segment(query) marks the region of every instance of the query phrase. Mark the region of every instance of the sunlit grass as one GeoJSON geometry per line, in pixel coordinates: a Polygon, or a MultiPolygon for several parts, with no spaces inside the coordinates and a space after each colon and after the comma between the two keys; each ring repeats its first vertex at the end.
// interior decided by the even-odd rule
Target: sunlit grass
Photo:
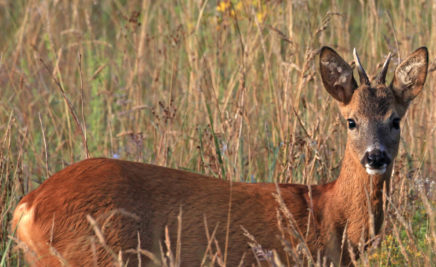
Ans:
{"type": "Polygon", "coordinates": [[[324,183],[337,177],[344,152],[346,131],[333,99],[325,92],[318,73],[318,49],[323,45],[331,46],[351,63],[352,48],[356,47],[369,74],[376,73],[389,51],[394,55],[388,81],[398,60],[420,46],[427,46],[430,52],[431,68],[423,93],[412,104],[404,121],[401,146],[392,180],[392,199],[388,207],[380,246],[368,250],[360,263],[387,266],[394,264],[415,264],[425,266],[435,261],[436,241],[434,208],[436,167],[435,108],[436,90],[435,85],[436,7],[432,1],[334,1],[273,1],[250,0],[213,1],[197,0],[165,1],[18,1],[0,2],[0,20],[2,27],[0,38],[0,255],[2,266],[15,266],[23,261],[11,247],[15,242],[8,224],[15,206],[23,195],[35,188],[50,175],[71,163],[85,158],[84,134],[91,155],[120,158],[180,168],[237,181],[260,182],[324,183]],[[70,101],[78,119],[77,124],[66,102],[70,101]],[[65,91],[65,99],[54,79],[65,91]]]}

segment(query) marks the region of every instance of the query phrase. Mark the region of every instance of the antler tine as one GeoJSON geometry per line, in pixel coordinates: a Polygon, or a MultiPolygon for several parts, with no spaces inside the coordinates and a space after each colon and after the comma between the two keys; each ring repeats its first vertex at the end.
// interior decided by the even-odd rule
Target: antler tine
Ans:
{"type": "Polygon", "coordinates": [[[383,65],[381,72],[377,75],[376,79],[376,83],[379,84],[385,84],[386,75],[388,70],[388,68],[392,54],[390,53],[389,53],[383,65]]]}
{"type": "Polygon", "coordinates": [[[370,85],[370,82],[368,77],[364,69],[361,64],[357,53],[355,47],[353,50],[353,54],[356,65],[359,73],[360,79],[360,83],[363,84],[370,85]]]}

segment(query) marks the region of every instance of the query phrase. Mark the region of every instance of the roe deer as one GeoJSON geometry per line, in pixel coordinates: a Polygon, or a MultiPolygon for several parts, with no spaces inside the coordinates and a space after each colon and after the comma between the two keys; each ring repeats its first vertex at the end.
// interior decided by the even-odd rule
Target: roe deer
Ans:
{"type": "Polygon", "coordinates": [[[248,245],[248,239],[240,228],[244,226],[266,251],[276,250],[283,261],[288,256],[283,250],[282,236],[292,246],[296,246],[299,241],[289,233],[279,231],[277,211],[278,204],[273,194],[279,190],[284,204],[290,212],[310,251],[316,259],[318,253],[335,264],[350,264],[349,250],[355,250],[359,243],[370,239],[373,230],[376,234],[380,229],[383,218],[383,186],[388,189],[393,166],[393,161],[397,154],[400,138],[400,122],[411,100],[421,92],[427,75],[428,53],[425,47],[417,49],[397,67],[391,84],[386,87],[385,82],[390,56],[386,60],[379,74],[373,79],[369,79],[354,50],[354,57],[360,78],[360,87],[355,80],[352,68],[332,48],[324,47],[320,50],[320,70],[323,83],[327,91],[338,103],[341,114],[347,120],[348,137],[339,177],[334,181],[323,185],[269,184],[260,183],[254,184],[224,181],[189,172],[134,162],[100,158],[88,159],[71,165],[55,174],[21,200],[14,213],[12,225],[19,239],[27,245],[26,260],[31,264],[42,266],[58,266],[64,264],[71,266],[112,265],[118,254],[130,266],[153,264],[150,259],[132,252],[139,247],[157,254],[161,253],[160,242],[165,239],[165,227],[168,226],[171,243],[176,244],[179,210],[182,209],[180,260],[181,266],[200,266],[208,245],[208,236],[216,226],[215,237],[224,254],[227,266],[237,266],[245,253],[243,265],[257,264],[258,260],[248,245]],[[349,248],[342,248],[344,236],[348,240],[349,248]],[[95,223],[100,229],[96,238],[95,223]],[[90,224],[88,215],[96,219],[90,224]],[[209,228],[205,229],[205,219],[209,228]]]}

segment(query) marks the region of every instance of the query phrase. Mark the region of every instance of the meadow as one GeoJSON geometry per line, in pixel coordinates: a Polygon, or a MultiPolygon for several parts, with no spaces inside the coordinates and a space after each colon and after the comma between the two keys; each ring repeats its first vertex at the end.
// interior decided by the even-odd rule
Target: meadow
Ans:
{"type": "Polygon", "coordinates": [[[35,188],[51,175],[72,163],[90,157],[109,157],[143,162],[187,170],[233,181],[312,184],[329,182],[337,178],[346,142],[345,120],[341,118],[334,100],[324,89],[319,73],[318,51],[324,45],[332,47],[348,62],[353,62],[352,49],[356,48],[369,75],[376,74],[388,53],[394,55],[386,80],[390,82],[396,65],[418,47],[427,46],[430,54],[429,74],[423,91],[412,104],[402,122],[402,137],[391,185],[391,196],[386,206],[385,223],[378,238],[355,264],[362,266],[383,266],[400,265],[429,266],[436,261],[436,11],[436,1],[375,0],[345,1],[296,0],[292,1],[267,0],[131,0],[96,1],[92,0],[53,1],[35,0],[2,0],[0,7],[0,266],[24,266],[22,255],[13,248],[17,243],[9,224],[14,209],[21,197],[35,188]]]}

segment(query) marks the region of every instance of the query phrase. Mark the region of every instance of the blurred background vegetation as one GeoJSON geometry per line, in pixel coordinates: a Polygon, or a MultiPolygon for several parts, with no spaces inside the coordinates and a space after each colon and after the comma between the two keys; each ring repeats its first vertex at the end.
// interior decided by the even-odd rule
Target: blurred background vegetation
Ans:
{"type": "Polygon", "coordinates": [[[436,90],[435,85],[436,51],[436,0],[409,1],[401,0],[320,1],[310,0],[183,0],[101,1],[89,0],[55,1],[31,0],[0,1],[0,266],[22,265],[23,261],[13,247],[16,242],[8,225],[14,208],[22,196],[35,188],[52,174],[70,164],[88,157],[110,157],[145,162],[207,174],[218,178],[249,182],[324,183],[333,180],[338,175],[346,140],[346,131],[334,101],[324,90],[318,71],[318,51],[324,44],[331,47],[352,64],[352,48],[356,48],[368,73],[375,74],[390,51],[393,55],[388,81],[399,61],[420,46],[428,46],[430,54],[430,72],[423,92],[412,104],[402,124],[402,139],[392,184],[392,192],[379,245],[371,247],[359,262],[363,265],[428,265],[435,262],[436,240],[435,218],[436,158],[436,90]]]}

